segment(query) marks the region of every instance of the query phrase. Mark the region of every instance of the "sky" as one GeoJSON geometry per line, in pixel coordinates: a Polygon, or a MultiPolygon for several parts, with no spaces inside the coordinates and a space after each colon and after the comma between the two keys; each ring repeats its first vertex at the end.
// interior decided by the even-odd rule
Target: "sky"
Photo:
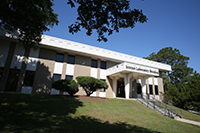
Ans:
{"type": "Polygon", "coordinates": [[[166,47],[170,47],[179,49],[182,55],[186,56],[190,58],[188,66],[200,73],[200,0],[140,0],[130,0],[130,5],[131,9],[142,9],[144,14],[146,15],[148,19],[147,23],[142,23],[144,24],[137,23],[133,29],[130,28],[126,29],[120,29],[119,33],[114,32],[111,36],[109,36],[107,42],[97,42],[97,35],[94,30],[92,36],[87,36],[84,29],[73,35],[69,31],[68,26],[74,23],[77,16],[77,12],[75,8],[71,8],[70,6],[66,4],[68,0],[55,0],[53,8],[55,13],[57,13],[59,22],[58,26],[55,26],[48,31],[43,34],[47,35],[60,38],[85,44],[119,52],[130,55],[138,57],[146,57],[153,52],[157,52],[161,49],[166,47]]]}

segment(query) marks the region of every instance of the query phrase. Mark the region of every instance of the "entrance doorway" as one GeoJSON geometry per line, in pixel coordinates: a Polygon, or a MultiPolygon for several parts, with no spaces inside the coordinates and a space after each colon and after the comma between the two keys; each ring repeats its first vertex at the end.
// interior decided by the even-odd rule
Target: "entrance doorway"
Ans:
{"type": "Polygon", "coordinates": [[[120,97],[125,98],[125,89],[124,80],[123,79],[119,79],[117,82],[117,97],[120,97]]]}
{"type": "Polygon", "coordinates": [[[20,70],[18,69],[10,69],[9,75],[7,81],[5,91],[14,92],[16,91],[17,84],[20,72],[20,70]]]}

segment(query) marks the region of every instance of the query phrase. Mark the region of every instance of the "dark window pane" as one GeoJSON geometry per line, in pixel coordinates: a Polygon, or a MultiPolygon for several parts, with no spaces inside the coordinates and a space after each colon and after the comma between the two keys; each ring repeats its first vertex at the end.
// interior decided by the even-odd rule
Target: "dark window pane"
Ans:
{"type": "Polygon", "coordinates": [[[56,58],[56,62],[63,62],[64,55],[63,54],[57,53],[56,58]]]}
{"type": "Polygon", "coordinates": [[[101,61],[101,69],[106,69],[106,62],[105,61],[101,61]]]}
{"type": "Polygon", "coordinates": [[[70,75],[66,75],[65,79],[69,79],[72,80],[73,78],[74,77],[70,75]]]}
{"type": "Polygon", "coordinates": [[[151,85],[149,85],[150,94],[153,94],[153,86],[151,85]]]}
{"type": "Polygon", "coordinates": [[[92,58],[91,67],[97,68],[97,60],[93,60],[92,58]]]}
{"type": "Polygon", "coordinates": [[[53,77],[53,83],[56,81],[60,80],[61,76],[60,74],[54,74],[53,77]]]}
{"type": "Polygon", "coordinates": [[[23,86],[33,86],[34,77],[35,75],[35,71],[29,71],[27,70],[25,74],[24,82],[23,86]]]}
{"type": "Polygon", "coordinates": [[[141,84],[139,83],[137,83],[137,94],[141,94],[141,84]]]}
{"type": "Polygon", "coordinates": [[[3,69],[5,68],[0,67],[0,82],[2,77],[3,71],[3,69]]]}
{"type": "Polygon", "coordinates": [[[155,85],[155,94],[158,95],[159,95],[158,91],[158,87],[159,86],[155,85]]]}
{"type": "Polygon", "coordinates": [[[68,58],[67,63],[72,64],[74,64],[75,60],[75,56],[68,55],[68,58]]]}

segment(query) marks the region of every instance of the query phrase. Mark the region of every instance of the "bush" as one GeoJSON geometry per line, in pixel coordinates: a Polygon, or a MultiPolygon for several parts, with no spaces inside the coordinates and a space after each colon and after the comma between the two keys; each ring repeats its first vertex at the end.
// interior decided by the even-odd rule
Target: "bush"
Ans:
{"type": "Polygon", "coordinates": [[[62,92],[68,92],[71,96],[77,92],[79,91],[78,86],[78,84],[73,80],[68,80],[70,79],[66,80],[59,80],[55,82],[54,82],[52,87],[56,89],[56,90],[60,90],[62,92]]]}
{"type": "Polygon", "coordinates": [[[106,82],[92,77],[83,76],[79,76],[76,78],[79,85],[83,88],[87,95],[88,96],[89,96],[95,91],[98,89],[107,89],[108,87],[108,86],[106,82]]]}

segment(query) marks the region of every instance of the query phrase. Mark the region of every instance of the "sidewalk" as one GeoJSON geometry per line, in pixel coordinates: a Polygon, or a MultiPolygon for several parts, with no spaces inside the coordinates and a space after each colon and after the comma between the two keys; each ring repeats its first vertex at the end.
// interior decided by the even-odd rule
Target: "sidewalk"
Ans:
{"type": "Polygon", "coordinates": [[[186,119],[178,118],[175,119],[175,120],[187,123],[200,126],[200,122],[198,122],[186,119]]]}

